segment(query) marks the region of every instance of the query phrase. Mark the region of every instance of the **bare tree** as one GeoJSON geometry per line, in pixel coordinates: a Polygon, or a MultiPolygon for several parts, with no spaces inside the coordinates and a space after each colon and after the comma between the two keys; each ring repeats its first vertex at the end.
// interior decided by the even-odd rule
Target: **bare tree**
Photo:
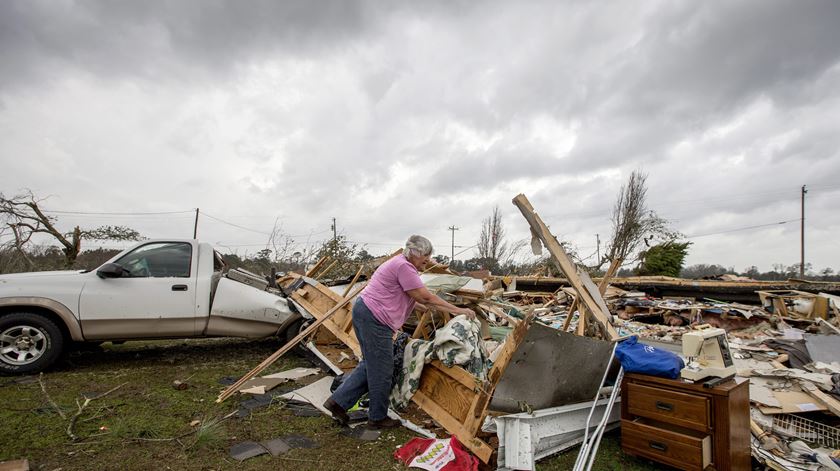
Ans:
{"type": "Polygon", "coordinates": [[[644,242],[647,247],[653,239],[659,239],[666,241],[676,240],[682,236],[678,232],[669,230],[667,221],[648,208],[646,204],[646,183],[647,175],[635,169],[631,174],[626,185],[622,185],[611,216],[612,226],[612,234],[604,256],[594,268],[599,269],[604,264],[613,260],[628,261],[638,256],[638,250],[644,242]]]}
{"type": "Polygon", "coordinates": [[[140,233],[130,228],[121,226],[102,226],[92,229],[82,230],[78,225],[71,232],[62,232],[56,226],[57,220],[53,217],[47,216],[39,205],[44,199],[37,199],[29,189],[11,198],[7,198],[0,192],[0,219],[4,228],[8,228],[12,236],[11,244],[32,269],[35,264],[28,255],[26,249],[33,242],[32,238],[37,234],[44,234],[51,237],[58,242],[65,258],[65,267],[71,268],[81,249],[81,239],[129,241],[141,239],[140,233]]]}
{"type": "Polygon", "coordinates": [[[290,259],[295,247],[295,240],[289,235],[284,232],[282,225],[279,221],[279,218],[276,218],[265,248],[271,250],[274,254],[274,262],[277,263],[287,261],[290,259]]]}
{"type": "Polygon", "coordinates": [[[510,254],[510,249],[505,239],[505,232],[499,207],[495,206],[490,216],[484,219],[482,223],[481,230],[477,246],[479,257],[482,261],[487,269],[494,271],[498,269],[501,262],[510,254]]]}

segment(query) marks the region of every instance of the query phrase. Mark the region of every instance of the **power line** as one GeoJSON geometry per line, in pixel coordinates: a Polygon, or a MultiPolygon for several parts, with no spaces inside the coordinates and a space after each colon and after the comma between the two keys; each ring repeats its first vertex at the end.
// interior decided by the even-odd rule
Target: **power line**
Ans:
{"type": "Polygon", "coordinates": [[[727,233],[740,231],[758,228],[786,224],[786,223],[800,221],[801,218],[794,219],[765,224],[750,226],[743,227],[739,228],[717,232],[695,235],[684,237],[687,239],[697,238],[702,237],[727,233]]]}
{"type": "Polygon", "coordinates": [[[224,220],[208,214],[202,211],[199,213],[209,218],[230,226],[239,228],[240,229],[268,236],[271,236],[271,234],[267,232],[261,231],[254,229],[238,225],[224,220]]]}
{"type": "Polygon", "coordinates": [[[41,210],[45,213],[58,214],[83,215],[92,215],[115,216],[137,216],[158,215],[179,214],[190,213],[194,212],[194,208],[190,210],[182,211],[154,212],[94,212],[78,211],[56,210],[41,210]]]}
{"type": "Polygon", "coordinates": [[[461,254],[467,251],[478,246],[478,244],[476,244],[465,248],[465,249],[454,254],[456,256],[461,254]]]}

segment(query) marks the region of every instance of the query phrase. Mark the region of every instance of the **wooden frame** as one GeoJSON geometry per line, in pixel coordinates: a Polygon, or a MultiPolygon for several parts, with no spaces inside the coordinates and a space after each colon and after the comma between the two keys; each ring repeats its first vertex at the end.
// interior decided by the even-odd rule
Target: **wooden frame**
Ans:
{"type": "MultiPolygon", "coordinates": [[[[305,282],[301,287],[291,294],[291,299],[318,320],[344,298],[320,283],[316,284],[305,282]]],[[[361,356],[361,351],[352,326],[352,303],[348,303],[335,312],[331,318],[321,323],[332,335],[351,349],[357,356],[361,356]]],[[[295,283],[299,276],[292,279],[289,284],[295,283]]]]}

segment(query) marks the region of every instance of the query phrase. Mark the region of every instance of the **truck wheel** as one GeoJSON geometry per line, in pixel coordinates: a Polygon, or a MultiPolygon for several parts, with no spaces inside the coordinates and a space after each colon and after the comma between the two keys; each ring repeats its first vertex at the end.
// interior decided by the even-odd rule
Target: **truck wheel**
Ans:
{"type": "Polygon", "coordinates": [[[59,328],[49,319],[41,315],[25,312],[15,312],[0,317],[0,374],[24,374],[42,371],[54,363],[61,354],[64,344],[64,338],[59,328]]]}
{"type": "Polygon", "coordinates": [[[296,337],[299,333],[305,329],[304,323],[305,319],[302,318],[295,321],[285,330],[282,338],[284,345],[296,337]]]}

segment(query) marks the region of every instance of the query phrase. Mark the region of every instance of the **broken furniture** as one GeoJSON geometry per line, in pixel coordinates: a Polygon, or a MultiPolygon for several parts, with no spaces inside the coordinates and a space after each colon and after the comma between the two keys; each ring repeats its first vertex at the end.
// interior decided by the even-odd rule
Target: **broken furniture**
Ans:
{"type": "Polygon", "coordinates": [[[623,382],[621,407],[622,449],[627,453],[640,456],[684,470],[702,470],[712,464],[717,471],[749,470],[751,465],[750,450],[750,424],[749,381],[737,378],[708,389],[700,384],[636,374],[627,374],[623,382]]]}
{"type": "Polygon", "coordinates": [[[769,290],[767,291],[756,291],[765,310],[783,317],[788,317],[814,319],[817,318],[826,319],[828,314],[828,298],[815,294],[802,291],[792,290],[769,290]]]}

